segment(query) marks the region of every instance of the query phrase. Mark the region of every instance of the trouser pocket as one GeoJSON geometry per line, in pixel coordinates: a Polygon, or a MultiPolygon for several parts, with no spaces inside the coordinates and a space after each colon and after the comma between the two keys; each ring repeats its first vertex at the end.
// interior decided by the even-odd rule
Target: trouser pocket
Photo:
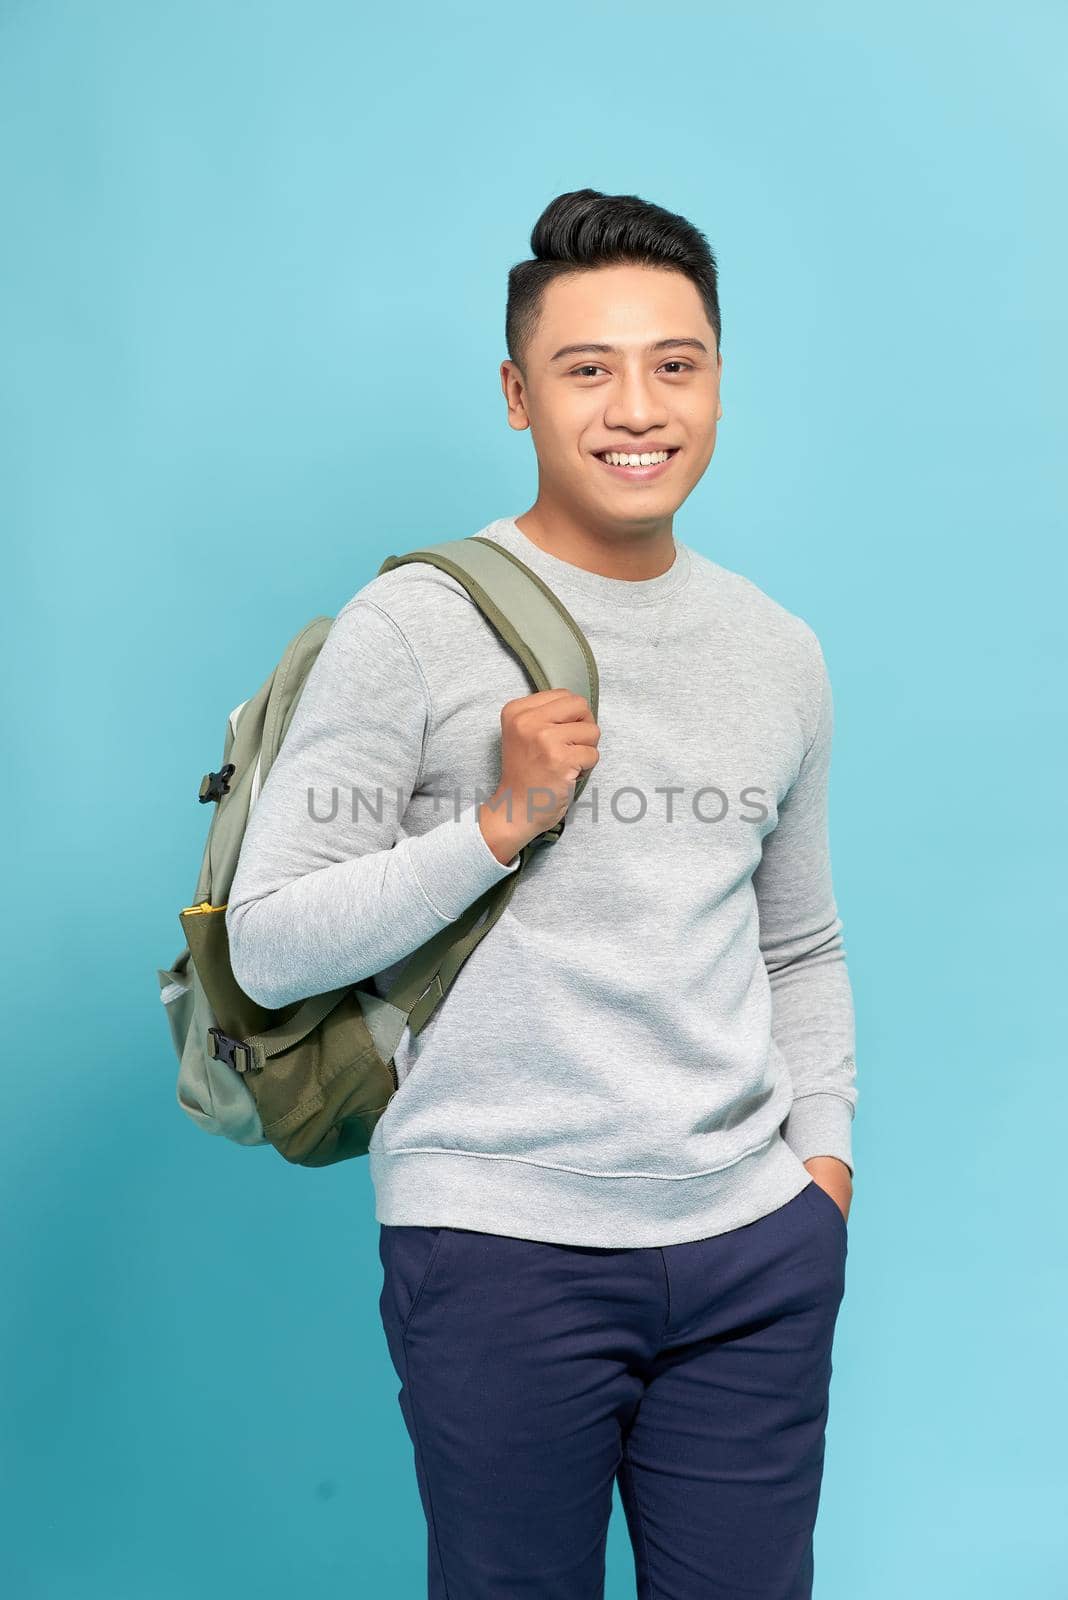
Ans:
{"type": "Polygon", "coordinates": [[[380,1257],[384,1272],[380,1309],[384,1323],[392,1323],[402,1334],[407,1332],[431,1277],[449,1229],[444,1227],[380,1224],[380,1257]]]}
{"type": "Polygon", "coordinates": [[[830,1193],[814,1180],[804,1190],[813,1205],[818,1209],[826,1212],[833,1213],[833,1218],[841,1232],[844,1240],[848,1232],[848,1225],[845,1217],[841,1209],[830,1193]]]}

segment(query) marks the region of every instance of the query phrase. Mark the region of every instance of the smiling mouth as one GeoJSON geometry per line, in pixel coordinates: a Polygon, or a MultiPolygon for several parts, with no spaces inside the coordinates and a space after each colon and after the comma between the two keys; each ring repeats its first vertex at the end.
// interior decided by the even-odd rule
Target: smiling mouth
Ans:
{"type": "Polygon", "coordinates": [[[625,452],[609,451],[595,453],[595,458],[618,477],[625,480],[646,481],[658,477],[667,471],[682,447],[670,447],[662,450],[641,452],[625,452]],[[640,460],[643,455],[653,459],[640,460]]]}

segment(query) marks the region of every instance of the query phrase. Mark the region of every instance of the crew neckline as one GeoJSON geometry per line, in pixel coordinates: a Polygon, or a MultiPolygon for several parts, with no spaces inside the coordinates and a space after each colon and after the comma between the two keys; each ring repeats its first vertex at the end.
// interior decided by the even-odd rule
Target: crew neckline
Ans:
{"type": "Polygon", "coordinates": [[[552,587],[571,590],[614,605],[640,607],[665,600],[687,582],[691,568],[689,549],[682,541],[674,538],[675,560],[665,572],[647,579],[621,579],[590,571],[558,557],[536,545],[519,527],[515,516],[495,520],[483,532],[485,536],[496,540],[515,554],[552,587]]]}

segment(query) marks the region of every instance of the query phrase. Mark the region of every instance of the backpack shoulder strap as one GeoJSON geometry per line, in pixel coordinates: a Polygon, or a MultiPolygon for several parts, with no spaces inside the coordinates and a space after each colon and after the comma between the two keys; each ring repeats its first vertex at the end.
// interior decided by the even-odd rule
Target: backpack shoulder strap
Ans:
{"type": "MultiPolygon", "coordinates": [[[[596,721],[599,689],[596,661],[581,628],[549,586],[519,558],[495,542],[475,535],[388,557],[378,571],[382,573],[409,562],[428,562],[456,579],[522,663],[536,691],[565,687],[586,697],[596,721]]],[[[534,851],[557,841],[564,831],[564,818],[524,846],[516,870],[488,890],[460,916],[413,953],[389,994],[382,998],[361,990],[361,1002],[391,1055],[407,1023],[414,1035],[424,1026],[469,955],[501,915],[534,851]]],[[[573,799],[578,797],[592,773],[588,768],[577,781],[573,799]]]]}
{"type": "Polygon", "coordinates": [[[420,561],[440,568],[459,582],[509,647],[517,654],[538,692],[548,688],[566,688],[585,696],[597,717],[598,677],[594,656],[579,626],[552,589],[518,557],[494,541],[475,535],[388,557],[379,570],[381,574],[407,563],[420,561]]]}

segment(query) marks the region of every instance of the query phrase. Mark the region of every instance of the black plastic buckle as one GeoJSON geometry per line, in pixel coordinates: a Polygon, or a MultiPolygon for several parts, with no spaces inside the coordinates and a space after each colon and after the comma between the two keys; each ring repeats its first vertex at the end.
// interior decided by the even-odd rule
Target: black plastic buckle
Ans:
{"type": "Polygon", "coordinates": [[[226,1035],[220,1028],[212,1026],[207,1030],[212,1041],[211,1052],[213,1058],[222,1061],[238,1072],[243,1073],[254,1069],[254,1057],[250,1046],[245,1042],[226,1035]],[[238,1060],[239,1052],[244,1060],[238,1060]]]}
{"type": "Polygon", "coordinates": [[[228,763],[218,772],[210,772],[202,779],[198,796],[200,802],[219,801],[223,795],[229,793],[229,785],[227,780],[232,776],[236,769],[234,763],[228,763]]]}

